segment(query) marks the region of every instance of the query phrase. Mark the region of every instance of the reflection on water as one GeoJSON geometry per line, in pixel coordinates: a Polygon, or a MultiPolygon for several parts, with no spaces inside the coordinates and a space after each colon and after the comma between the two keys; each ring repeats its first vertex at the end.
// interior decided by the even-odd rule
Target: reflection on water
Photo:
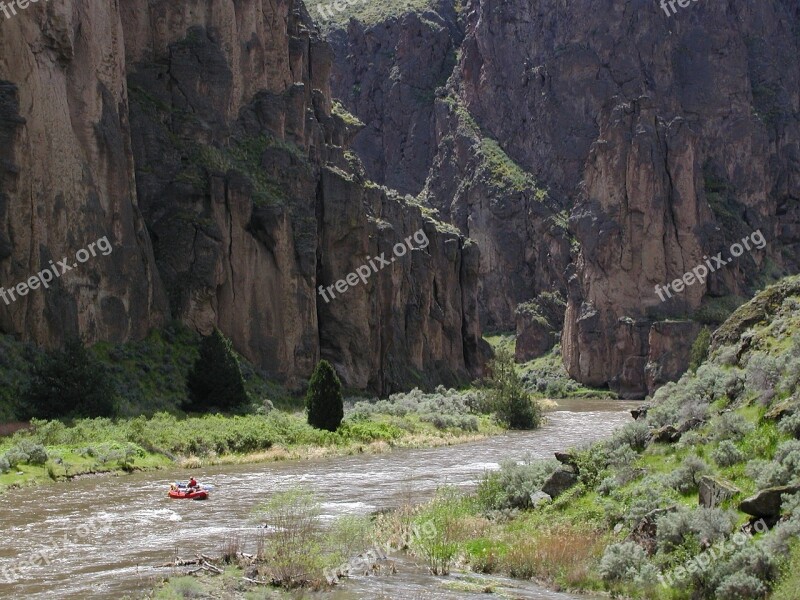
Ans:
{"type": "MultiPolygon", "coordinates": [[[[100,477],[10,492],[0,498],[0,570],[19,558],[60,544],[61,552],[53,553],[49,565],[28,566],[22,572],[24,579],[10,585],[0,582],[0,597],[43,599],[64,598],[111,598],[149,588],[153,579],[164,573],[152,567],[173,559],[178,543],[185,557],[197,552],[217,554],[224,536],[235,529],[246,540],[253,540],[258,524],[252,511],[273,492],[302,483],[316,491],[323,502],[323,516],[328,520],[342,514],[367,513],[429,498],[442,484],[471,488],[486,470],[497,468],[502,460],[524,456],[551,457],[553,452],[607,436],[611,430],[629,420],[631,403],[612,401],[570,401],[548,415],[548,422],[539,431],[509,434],[469,444],[420,450],[400,450],[382,455],[360,455],[307,461],[220,467],[192,471],[175,470],[110,477],[100,477]],[[208,502],[172,501],[165,496],[170,482],[188,478],[191,473],[216,487],[208,502]],[[93,517],[104,517],[91,532],[77,529],[93,517]]],[[[470,598],[469,587],[483,584],[474,574],[437,578],[429,576],[407,559],[401,558],[399,575],[380,577],[354,577],[326,598],[470,598]]],[[[572,597],[547,591],[527,582],[492,578],[492,587],[513,597],[556,600],[572,597]]]]}

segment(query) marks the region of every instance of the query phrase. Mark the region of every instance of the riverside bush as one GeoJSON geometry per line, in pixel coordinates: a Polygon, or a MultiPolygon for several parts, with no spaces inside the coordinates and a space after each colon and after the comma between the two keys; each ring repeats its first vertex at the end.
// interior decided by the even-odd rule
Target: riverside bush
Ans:
{"type": "Polygon", "coordinates": [[[379,414],[403,417],[410,415],[417,415],[421,421],[430,423],[440,429],[452,428],[467,431],[477,431],[478,423],[475,413],[479,412],[484,402],[480,392],[472,391],[463,392],[438,386],[435,393],[427,394],[416,388],[408,393],[399,393],[391,395],[388,400],[358,401],[347,411],[348,418],[354,420],[365,419],[373,415],[379,414]]]}
{"type": "Polygon", "coordinates": [[[628,447],[637,452],[641,452],[645,448],[650,437],[650,431],[648,425],[643,421],[635,421],[626,424],[615,432],[611,439],[607,441],[607,446],[612,452],[621,448],[628,447]]]}
{"type": "Polygon", "coordinates": [[[17,447],[21,454],[27,455],[27,459],[24,462],[30,465],[40,466],[45,464],[49,458],[45,448],[42,444],[31,442],[27,440],[24,440],[19,443],[17,447]]]}
{"type": "Polygon", "coordinates": [[[512,461],[502,462],[500,470],[487,473],[479,484],[477,494],[480,503],[486,510],[499,510],[513,508],[526,509],[531,507],[531,495],[540,490],[547,479],[560,465],[556,460],[534,460],[527,458],[522,464],[512,461]]]}
{"type": "Polygon", "coordinates": [[[497,420],[509,429],[533,429],[540,426],[542,419],[542,410],[539,404],[535,402],[527,391],[517,371],[513,355],[509,350],[502,348],[497,351],[495,358],[488,365],[490,376],[487,381],[486,397],[489,408],[495,413],[497,420]]]}

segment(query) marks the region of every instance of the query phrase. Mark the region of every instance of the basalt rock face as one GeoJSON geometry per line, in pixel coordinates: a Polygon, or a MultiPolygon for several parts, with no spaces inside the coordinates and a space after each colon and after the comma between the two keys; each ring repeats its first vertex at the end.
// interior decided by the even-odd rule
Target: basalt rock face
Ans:
{"type": "MultiPolygon", "coordinates": [[[[675,357],[691,344],[683,329],[659,325],[664,319],[689,318],[709,299],[747,294],[765,278],[800,269],[800,72],[795,59],[800,49],[800,7],[793,1],[693,3],[668,17],[656,2],[617,3],[610,0],[565,3],[558,0],[469,1],[461,12],[464,35],[455,69],[434,103],[438,146],[426,185],[427,201],[481,245],[484,282],[480,296],[482,319],[492,325],[512,324],[514,304],[548,290],[565,290],[568,301],[562,343],[562,356],[571,375],[585,384],[607,386],[628,397],[642,397],[663,381],[678,378],[684,365],[675,357]],[[507,157],[546,191],[550,214],[570,211],[569,228],[576,241],[573,255],[542,234],[549,214],[528,215],[529,196],[490,187],[465,194],[483,147],[458,137],[453,115],[442,105],[456,106],[473,121],[482,139],[497,140],[507,157]],[[763,233],[767,245],[746,252],[678,294],[659,296],[655,286],[667,284],[758,229],[763,233]],[[494,226],[486,224],[492,205],[510,207],[494,226]]],[[[383,121],[383,139],[391,139],[390,122],[383,121]]],[[[348,95],[334,84],[333,91],[348,103],[348,95]]],[[[370,128],[370,114],[354,110],[370,128]]],[[[337,55],[334,82],[342,65],[337,55]]],[[[351,22],[348,37],[358,37],[351,22]]]]}
{"type": "Polygon", "coordinates": [[[127,109],[123,31],[115,3],[97,3],[88,1],[38,3],[3,22],[0,31],[0,140],[0,285],[9,289],[67,257],[67,267],[76,264],[76,252],[106,236],[114,250],[107,256],[99,254],[55,279],[48,290],[36,289],[8,304],[0,300],[0,330],[47,346],[57,345],[67,336],[81,333],[87,341],[139,337],[163,321],[167,308],[162,286],[155,270],[151,245],[136,197],[127,109]]]}
{"type": "Polygon", "coordinates": [[[335,62],[331,80],[334,96],[340,99],[352,113],[358,116],[366,125],[354,138],[352,148],[362,158],[367,176],[374,181],[404,193],[416,195],[422,190],[436,153],[437,141],[435,133],[434,102],[435,90],[446,83],[456,63],[456,49],[463,36],[458,24],[453,4],[442,0],[437,9],[418,14],[413,12],[372,26],[365,26],[353,19],[346,30],[333,30],[328,38],[334,50],[335,62]]]}
{"type": "Polygon", "coordinates": [[[98,257],[59,282],[59,289],[31,295],[9,308],[0,305],[0,327],[45,344],[56,341],[63,332],[80,332],[87,341],[136,339],[171,315],[207,334],[216,325],[233,341],[235,348],[271,376],[296,386],[309,375],[319,357],[331,359],[346,385],[384,393],[413,385],[452,383],[480,373],[482,363],[477,308],[478,248],[388,190],[364,184],[362,165],[344,152],[356,131],[340,116],[332,116],[329,83],[332,52],[318,36],[301,2],[260,0],[127,1],[99,10],[88,0],[74,0],[31,9],[0,34],[7,59],[0,72],[0,135],[4,136],[0,205],[0,266],[4,281],[23,281],[49,258],[58,258],[108,233],[115,250],[109,257],[98,257]],[[376,255],[392,257],[403,240],[415,247],[326,304],[317,287],[334,284],[376,255]]]}

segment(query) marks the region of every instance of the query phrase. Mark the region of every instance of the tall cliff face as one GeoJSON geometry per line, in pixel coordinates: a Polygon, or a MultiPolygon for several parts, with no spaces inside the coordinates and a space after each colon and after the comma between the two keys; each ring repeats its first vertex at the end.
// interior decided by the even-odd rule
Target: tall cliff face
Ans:
{"type": "MultiPolygon", "coordinates": [[[[32,232],[66,236],[72,248],[114,231],[113,263],[94,262],[57,294],[30,295],[34,302],[64,302],[59,321],[48,326],[24,320],[32,307],[0,307],[1,328],[47,344],[68,331],[80,331],[86,338],[119,341],[139,336],[171,314],[205,333],[217,325],[233,340],[235,348],[271,375],[294,385],[307,376],[320,356],[331,359],[348,386],[386,392],[412,384],[451,382],[480,372],[477,313],[477,249],[389,191],[364,184],[360,164],[344,151],[354,132],[344,118],[331,115],[329,88],[331,49],[317,36],[301,3],[264,0],[129,1],[96,12],[88,0],[73,0],[64,14],[50,4],[17,18],[19,31],[1,33],[6,56],[28,52],[28,61],[2,62],[0,76],[6,81],[2,132],[8,139],[0,212],[8,224],[0,241],[2,281],[25,278],[37,270],[32,232]],[[336,283],[367,261],[420,231],[429,242],[326,305],[316,288],[336,283]],[[72,171],[50,173],[45,164],[76,161],[72,171]],[[45,131],[66,132],[58,147],[44,139],[45,131]],[[18,181],[47,179],[38,189],[23,190],[18,181]],[[48,183],[64,187],[61,196],[44,193],[48,183]],[[64,82],[53,91],[30,81],[64,82]],[[74,161],[67,148],[71,142],[83,153],[74,161]],[[28,177],[17,176],[24,162],[28,177]],[[25,163],[36,152],[37,161],[25,163]]],[[[64,241],[50,252],[62,254],[64,241]]]]}
{"type": "MultiPolygon", "coordinates": [[[[796,272],[800,265],[800,162],[800,73],[797,62],[800,7],[788,0],[695,4],[668,18],[656,3],[595,0],[580,3],[474,0],[462,9],[460,58],[434,105],[447,99],[473,120],[482,140],[496,140],[506,156],[546,194],[544,212],[530,214],[532,192],[489,185],[475,188],[475,165],[487,156],[486,144],[459,135],[451,111],[436,110],[437,149],[426,187],[428,201],[482,245],[482,274],[495,280],[480,291],[483,321],[507,327],[514,302],[549,289],[566,291],[568,299],[561,351],[570,374],[584,383],[610,387],[626,396],[640,397],[665,380],[679,375],[696,328],[691,322],[674,327],[663,320],[688,319],[708,300],[746,294],[757,284],[781,272],[796,272]],[[670,282],[759,228],[767,240],[767,247],[746,254],[663,304],[654,287],[670,282]],[[569,210],[569,229],[575,240],[573,254],[542,225],[569,210]],[[492,207],[505,206],[505,213],[491,225],[492,207]]],[[[343,61],[339,43],[333,43],[337,53],[334,83],[366,68],[351,54],[343,61]]],[[[334,85],[334,91],[370,128],[369,114],[351,91],[334,85]]],[[[375,23],[360,33],[352,22],[347,32],[350,41],[392,29],[375,23]]],[[[383,139],[393,138],[384,121],[383,139]]]]}
{"type": "Polygon", "coordinates": [[[479,4],[463,52],[464,94],[468,107],[517,160],[567,196],[573,206],[571,225],[582,247],[570,296],[562,348],[569,373],[586,383],[610,386],[628,396],[647,392],[645,372],[649,357],[650,324],[659,318],[691,315],[705,297],[742,294],[771,263],[790,272],[798,269],[798,172],[800,82],[797,64],[799,13],[795,2],[700,4],[668,18],[655,6],[597,1],[567,6],[559,2],[538,3],[535,9],[525,2],[479,4]],[[749,253],[662,305],[654,286],[669,282],[758,228],[767,237],[767,248],[749,253]],[[506,40],[531,39],[517,58],[506,40]],[[503,88],[500,99],[486,92],[503,88]],[[521,132],[536,131],[533,141],[521,132]]]}
{"type": "Polygon", "coordinates": [[[127,106],[123,33],[116,3],[60,2],[37,5],[3,22],[0,31],[0,134],[2,138],[0,173],[0,277],[5,288],[10,288],[68,256],[68,266],[74,265],[76,252],[106,235],[114,249],[109,256],[99,255],[55,280],[48,291],[33,291],[8,304],[0,301],[0,329],[43,344],[57,344],[64,336],[81,332],[88,341],[138,337],[165,319],[166,301],[153,259],[151,244],[136,197],[127,106]]]}

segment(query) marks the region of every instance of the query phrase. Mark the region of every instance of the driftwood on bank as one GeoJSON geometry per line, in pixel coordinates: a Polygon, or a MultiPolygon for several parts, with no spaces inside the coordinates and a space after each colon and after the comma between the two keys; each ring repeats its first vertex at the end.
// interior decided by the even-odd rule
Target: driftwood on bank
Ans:
{"type": "Polygon", "coordinates": [[[190,571],[190,574],[203,570],[211,571],[218,574],[222,574],[223,570],[211,563],[215,560],[203,554],[196,554],[194,559],[186,559],[176,558],[175,561],[162,564],[157,566],[156,568],[172,568],[190,566],[196,566],[200,568],[190,571]]]}

